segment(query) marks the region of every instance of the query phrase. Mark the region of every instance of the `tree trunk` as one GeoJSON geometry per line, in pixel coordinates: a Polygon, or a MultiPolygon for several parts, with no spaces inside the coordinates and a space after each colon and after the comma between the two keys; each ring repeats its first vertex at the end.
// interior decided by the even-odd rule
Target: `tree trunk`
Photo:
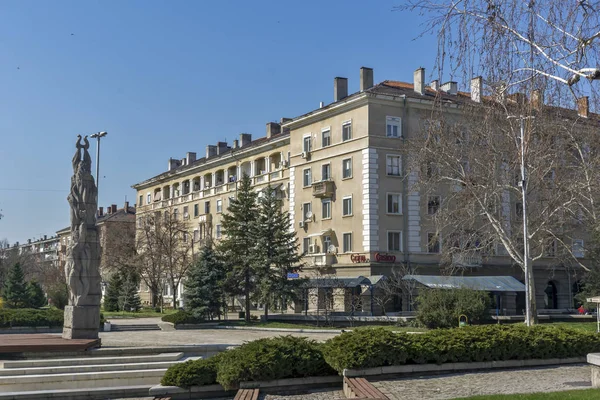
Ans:
{"type": "Polygon", "coordinates": [[[269,320],[268,319],[268,314],[269,306],[267,302],[264,307],[264,311],[265,321],[269,320]]]}
{"type": "Polygon", "coordinates": [[[535,287],[534,276],[532,268],[530,268],[529,275],[529,289],[528,293],[530,305],[529,312],[529,318],[532,326],[538,323],[537,307],[536,300],[536,292],[535,287]]]}
{"type": "Polygon", "coordinates": [[[151,287],[150,286],[151,296],[151,304],[153,308],[157,307],[160,289],[155,285],[151,287]]]}
{"type": "Polygon", "coordinates": [[[251,304],[250,299],[250,274],[248,270],[246,270],[245,277],[245,286],[244,290],[245,294],[245,322],[248,323],[250,322],[250,308],[251,304]]]}
{"type": "Polygon", "coordinates": [[[173,284],[172,287],[172,305],[174,310],[178,309],[177,308],[176,292],[177,286],[173,284]]]}

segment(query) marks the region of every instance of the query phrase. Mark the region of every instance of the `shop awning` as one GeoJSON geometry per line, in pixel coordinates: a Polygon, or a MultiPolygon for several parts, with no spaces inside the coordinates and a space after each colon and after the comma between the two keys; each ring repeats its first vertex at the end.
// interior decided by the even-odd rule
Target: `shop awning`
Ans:
{"type": "Polygon", "coordinates": [[[330,234],[333,232],[331,229],[327,229],[329,230],[324,230],[320,232],[316,233],[313,233],[306,236],[307,238],[318,237],[330,234]]]}
{"type": "Polygon", "coordinates": [[[370,285],[371,281],[367,277],[363,276],[353,277],[343,277],[331,276],[333,277],[328,277],[309,279],[306,283],[306,287],[313,288],[333,288],[337,287],[339,288],[343,287],[350,288],[359,286],[364,285],[370,285]]]}
{"type": "Polygon", "coordinates": [[[418,275],[407,275],[402,278],[405,280],[414,280],[430,288],[448,289],[467,288],[475,290],[495,292],[524,292],[525,288],[524,284],[520,282],[512,276],[440,276],[418,275]]]}

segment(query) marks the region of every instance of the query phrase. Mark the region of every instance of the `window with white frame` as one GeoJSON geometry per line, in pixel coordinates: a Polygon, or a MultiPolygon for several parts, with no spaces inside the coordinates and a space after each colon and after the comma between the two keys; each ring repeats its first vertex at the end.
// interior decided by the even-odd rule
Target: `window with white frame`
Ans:
{"type": "Polygon", "coordinates": [[[302,247],[302,251],[303,253],[307,253],[309,252],[310,242],[311,244],[311,239],[309,238],[303,238],[302,247]]]}
{"type": "Polygon", "coordinates": [[[142,206],[143,204],[143,195],[140,195],[139,198],[139,205],[142,206]]]}
{"type": "Polygon", "coordinates": [[[401,137],[401,118],[399,117],[393,117],[389,116],[387,117],[386,118],[386,136],[388,137],[397,138],[401,137]]]}
{"type": "Polygon", "coordinates": [[[391,252],[398,252],[402,251],[402,232],[400,231],[388,231],[387,235],[388,243],[388,251],[391,252]]]}
{"type": "Polygon", "coordinates": [[[188,220],[189,218],[189,210],[188,206],[184,206],[183,209],[183,216],[184,220],[188,220]]]}
{"type": "Polygon", "coordinates": [[[303,137],[303,151],[306,152],[310,152],[312,149],[312,145],[311,136],[309,135],[303,137]]]}
{"type": "Polygon", "coordinates": [[[216,199],[216,212],[221,214],[223,206],[222,203],[222,199],[218,199],[217,201],[216,199]]]}
{"type": "Polygon", "coordinates": [[[173,211],[173,216],[174,220],[178,220],[179,216],[179,211],[176,207],[173,211]]]}
{"type": "Polygon", "coordinates": [[[441,197],[436,195],[437,196],[428,196],[428,215],[432,215],[436,214],[439,209],[441,200],[441,197]]]}
{"type": "Polygon", "coordinates": [[[346,141],[352,139],[352,124],[349,120],[349,122],[345,122],[342,126],[342,141],[346,141]]]}
{"type": "Polygon", "coordinates": [[[182,235],[183,242],[186,243],[188,240],[188,234],[187,232],[183,232],[182,235]]]}
{"type": "Polygon", "coordinates": [[[221,224],[217,224],[215,227],[215,230],[216,238],[219,239],[222,237],[222,226],[221,224]]]}
{"type": "Polygon", "coordinates": [[[431,253],[440,253],[440,244],[439,235],[436,233],[427,233],[427,244],[428,252],[431,253]]]}
{"type": "Polygon", "coordinates": [[[573,239],[572,242],[572,253],[574,257],[579,258],[583,258],[584,256],[584,240],[582,239],[573,239]]]}
{"type": "Polygon", "coordinates": [[[342,216],[351,216],[353,213],[352,201],[352,197],[350,196],[343,198],[343,211],[342,216]]]}
{"type": "Polygon", "coordinates": [[[352,250],[352,233],[343,233],[343,249],[342,247],[343,252],[351,252],[352,250]]]}
{"type": "Polygon", "coordinates": [[[327,147],[331,145],[331,131],[328,127],[328,129],[324,129],[322,132],[322,147],[327,147]]]}
{"type": "Polygon", "coordinates": [[[205,208],[204,212],[205,214],[209,214],[210,212],[210,201],[205,201],[204,205],[205,207],[203,208],[205,208]]]}
{"type": "Polygon", "coordinates": [[[200,233],[198,229],[195,229],[193,232],[193,240],[194,242],[198,242],[200,238],[200,233]]]}
{"type": "Polygon", "coordinates": [[[322,237],[323,243],[323,253],[330,252],[330,247],[332,246],[332,242],[331,237],[332,236],[326,235],[322,237]]]}
{"type": "Polygon", "coordinates": [[[321,180],[324,181],[329,180],[331,177],[331,168],[330,164],[323,164],[322,167],[322,175],[321,180]]]}
{"type": "Polygon", "coordinates": [[[390,214],[396,214],[398,215],[402,213],[402,201],[401,194],[397,193],[388,193],[387,196],[387,213],[390,214]]]}
{"type": "Polygon", "coordinates": [[[331,217],[331,199],[323,199],[322,202],[322,219],[330,219],[331,217]]]}
{"type": "Polygon", "coordinates": [[[352,176],[352,160],[353,159],[350,158],[342,160],[342,178],[344,179],[351,178],[352,176]]]}
{"type": "Polygon", "coordinates": [[[150,204],[151,202],[151,195],[149,192],[147,195],[147,204],[150,204]]]}
{"type": "Polygon", "coordinates": [[[198,217],[199,215],[199,204],[194,204],[194,217],[198,217]]]}
{"type": "Polygon", "coordinates": [[[303,203],[302,206],[302,219],[306,221],[307,220],[312,220],[312,204],[310,203],[303,203]]]}
{"type": "Polygon", "coordinates": [[[400,176],[401,174],[401,156],[397,155],[387,155],[386,158],[386,174],[389,176],[400,176]]]}
{"type": "Polygon", "coordinates": [[[310,168],[303,170],[303,187],[307,187],[311,186],[312,183],[311,170],[310,168]]]}

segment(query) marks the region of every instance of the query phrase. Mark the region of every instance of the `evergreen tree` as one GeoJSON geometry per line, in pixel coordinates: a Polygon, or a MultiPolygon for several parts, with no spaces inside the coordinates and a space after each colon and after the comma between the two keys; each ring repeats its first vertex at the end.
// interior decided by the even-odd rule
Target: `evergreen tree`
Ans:
{"type": "Polygon", "coordinates": [[[226,275],[224,264],[217,257],[210,244],[203,248],[197,261],[188,272],[185,283],[185,292],[186,308],[190,309],[195,316],[211,320],[222,315],[222,309],[224,293],[223,286],[226,275]]]}
{"type": "Polygon", "coordinates": [[[16,263],[10,270],[7,277],[4,288],[3,296],[8,307],[13,308],[20,308],[24,307],[28,304],[26,288],[23,271],[19,263],[16,263]]]}
{"type": "Polygon", "coordinates": [[[265,305],[264,312],[267,317],[269,308],[276,299],[281,300],[282,308],[287,300],[292,300],[297,297],[298,289],[302,282],[301,280],[288,280],[287,274],[300,268],[300,257],[298,253],[298,245],[295,231],[290,229],[290,222],[289,213],[282,211],[282,200],[277,197],[277,191],[269,185],[258,200],[258,215],[256,223],[253,227],[253,236],[256,244],[251,256],[257,278],[256,298],[265,305]]]}
{"type": "Polygon", "coordinates": [[[111,276],[106,289],[104,297],[103,307],[105,311],[110,311],[115,312],[121,310],[119,304],[119,297],[121,293],[123,287],[123,283],[122,274],[119,272],[114,272],[111,276]]]}
{"type": "Polygon", "coordinates": [[[136,312],[141,309],[141,301],[138,290],[139,289],[140,281],[139,276],[133,271],[123,273],[122,282],[123,282],[119,297],[119,308],[124,311],[129,311],[136,312]]]}
{"type": "Polygon", "coordinates": [[[33,280],[26,284],[27,303],[26,307],[31,308],[38,308],[43,307],[46,303],[46,297],[42,288],[40,284],[37,281],[33,280]]]}
{"type": "Polygon", "coordinates": [[[245,299],[245,321],[250,322],[250,298],[255,286],[255,274],[249,254],[255,246],[256,238],[252,236],[257,217],[257,195],[252,189],[252,181],[245,173],[239,183],[236,199],[232,200],[227,213],[223,214],[222,220],[223,238],[219,244],[218,249],[221,257],[227,265],[226,288],[231,295],[243,295],[245,299]]]}

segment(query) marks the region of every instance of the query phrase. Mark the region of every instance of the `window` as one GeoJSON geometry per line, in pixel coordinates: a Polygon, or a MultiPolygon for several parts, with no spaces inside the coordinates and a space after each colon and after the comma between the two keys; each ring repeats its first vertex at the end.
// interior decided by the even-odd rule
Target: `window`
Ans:
{"type": "Polygon", "coordinates": [[[205,214],[209,214],[210,212],[210,201],[206,201],[204,204],[204,212],[205,214]]]}
{"type": "Polygon", "coordinates": [[[324,251],[322,252],[326,253],[325,252],[329,253],[330,252],[330,248],[332,245],[331,236],[325,235],[327,236],[323,236],[323,241],[324,251]]]}
{"type": "Polygon", "coordinates": [[[302,248],[302,252],[304,253],[308,253],[309,251],[310,242],[310,238],[303,238],[302,248]]]}
{"type": "Polygon", "coordinates": [[[149,192],[147,195],[147,204],[150,204],[151,202],[151,195],[149,192]]]}
{"type": "Polygon", "coordinates": [[[546,256],[549,257],[555,257],[556,255],[556,242],[553,238],[549,238],[546,242],[544,251],[546,256]]]}
{"type": "Polygon", "coordinates": [[[311,143],[311,137],[310,135],[303,137],[303,151],[305,152],[309,152],[312,150],[311,143]]]}
{"type": "Polygon", "coordinates": [[[321,180],[324,181],[329,180],[331,177],[331,171],[330,164],[325,164],[323,165],[322,166],[322,176],[321,180]]]}
{"type": "Polygon", "coordinates": [[[186,221],[187,220],[189,219],[189,215],[188,206],[184,206],[183,209],[183,217],[186,221]]]}
{"type": "Polygon", "coordinates": [[[353,214],[352,205],[352,198],[351,196],[349,197],[344,197],[343,200],[343,216],[350,216],[353,214]]]}
{"type": "Polygon", "coordinates": [[[331,199],[326,199],[322,200],[322,219],[330,219],[331,217],[331,199]]]}
{"type": "Polygon", "coordinates": [[[311,203],[303,203],[302,208],[302,219],[305,220],[312,220],[312,207],[311,203]],[[310,214],[310,218],[309,216],[310,214]]]}
{"type": "Polygon", "coordinates": [[[216,202],[216,211],[217,213],[221,213],[222,211],[222,200],[220,199],[219,198],[216,202]]]}
{"type": "Polygon", "coordinates": [[[351,252],[352,250],[352,233],[344,233],[343,236],[343,252],[351,252]]]}
{"type": "Polygon", "coordinates": [[[139,203],[138,203],[141,207],[143,204],[143,197],[141,194],[139,197],[139,203]]]}
{"type": "Polygon", "coordinates": [[[352,159],[350,158],[342,160],[342,175],[343,179],[351,178],[352,176],[352,159]]]}
{"type": "Polygon", "coordinates": [[[439,236],[435,233],[428,233],[427,236],[428,243],[427,244],[429,253],[439,253],[440,251],[440,245],[439,236]]]}
{"type": "Polygon", "coordinates": [[[219,224],[218,224],[215,226],[216,230],[216,238],[219,239],[222,237],[222,226],[219,224]]]}
{"type": "Polygon", "coordinates": [[[178,220],[179,215],[179,211],[176,207],[173,211],[173,216],[174,220],[178,220]]]}
{"type": "Polygon", "coordinates": [[[583,258],[584,256],[584,241],[581,239],[573,239],[572,244],[572,252],[574,257],[579,258],[583,258]]]}
{"type": "Polygon", "coordinates": [[[342,125],[342,141],[346,141],[352,139],[352,124],[351,122],[347,122],[342,125]]]}
{"type": "Polygon", "coordinates": [[[327,147],[331,145],[331,133],[330,129],[327,129],[322,131],[322,147],[327,147]]]}
{"type": "Polygon", "coordinates": [[[199,204],[194,204],[194,217],[198,217],[199,215],[199,204]]]}
{"type": "Polygon", "coordinates": [[[386,158],[386,174],[389,176],[400,176],[401,172],[401,159],[399,155],[388,155],[386,158]]]}
{"type": "Polygon", "coordinates": [[[436,214],[440,206],[440,196],[429,196],[428,199],[428,215],[432,215],[436,214]]]}
{"type": "Polygon", "coordinates": [[[303,170],[303,187],[307,187],[311,186],[312,181],[311,174],[311,169],[309,168],[303,170]]]}
{"type": "Polygon", "coordinates": [[[386,136],[389,137],[397,138],[401,137],[401,118],[397,117],[386,117],[386,136]]]}
{"type": "Polygon", "coordinates": [[[187,232],[183,232],[182,235],[183,242],[186,243],[188,240],[188,234],[187,232]]]}
{"type": "Polygon", "coordinates": [[[200,238],[200,233],[198,229],[197,229],[193,231],[193,240],[194,242],[198,242],[200,238]]]}
{"type": "Polygon", "coordinates": [[[402,212],[402,208],[401,204],[402,204],[401,194],[393,193],[388,193],[387,196],[387,213],[390,214],[401,214],[402,212]]]}
{"type": "Polygon", "coordinates": [[[388,251],[393,252],[397,252],[402,251],[402,232],[400,231],[388,231],[388,251]]]}

